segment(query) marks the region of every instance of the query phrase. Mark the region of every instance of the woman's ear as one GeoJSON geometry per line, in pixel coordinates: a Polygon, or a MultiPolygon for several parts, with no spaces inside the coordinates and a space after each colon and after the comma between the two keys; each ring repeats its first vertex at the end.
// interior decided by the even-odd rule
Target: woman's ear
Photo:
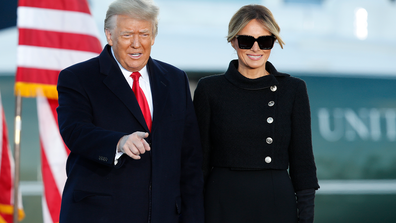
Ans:
{"type": "Polygon", "coordinates": [[[234,37],[230,42],[232,46],[236,51],[237,49],[237,42],[236,44],[237,39],[234,37]]]}

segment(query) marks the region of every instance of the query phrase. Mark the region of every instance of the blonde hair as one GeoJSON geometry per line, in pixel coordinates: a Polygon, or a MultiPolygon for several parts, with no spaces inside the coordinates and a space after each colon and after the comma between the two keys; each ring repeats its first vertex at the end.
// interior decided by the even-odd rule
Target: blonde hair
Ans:
{"type": "Polygon", "coordinates": [[[106,17],[104,23],[104,29],[112,32],[116,25],[116,21],[117,15],[126,15],[132,18],[139,20],[151,21],[152,25],[152,29],[154,37],[158,34],[158,19],[157,19],[159,12],[159,8],[150,0],[116,0],[110,4],[106,14],[106,17]]]}
{"type": "Polygon", "coordinates": [[[231,42],[237,35],[250,21],[255,19],[261,23],[269,32],[275,36],[277,41],[283,50],[283,45],[285,44],[281,38],[279,34],[280,32],[280,28],[275,19],[273,15],[269,9],[261,5],[257,5],[251,4],[253,5],[246,5],[241,8],[234,14],[229,23],[228,29],[227,42],[231,42]]]}

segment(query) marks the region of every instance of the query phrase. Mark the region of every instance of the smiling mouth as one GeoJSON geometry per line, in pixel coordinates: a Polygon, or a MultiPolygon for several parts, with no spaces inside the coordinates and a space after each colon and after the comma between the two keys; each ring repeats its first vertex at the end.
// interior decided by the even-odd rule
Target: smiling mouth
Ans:
{"type": "Polygon", "coordinates": [[[249,54],[247,55],[250,59],[255,60],[257,60],[263,57],[263,55],[253,55],[249,54]]]}
{"type": "Polygon", "coordinates": [[[131,58],[137,59],[141,57],[142,53],[131,53],[133,54],[129,54],[131,58]]]}

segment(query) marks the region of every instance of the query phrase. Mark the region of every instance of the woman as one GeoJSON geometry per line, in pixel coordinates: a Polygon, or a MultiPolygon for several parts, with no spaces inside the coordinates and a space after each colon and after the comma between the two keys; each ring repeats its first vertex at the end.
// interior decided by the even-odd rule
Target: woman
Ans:
{"type": "Polygon", "coordinates": [[[238,59],[230,62],[228,70],[223,74],[202,78],[199,82],[194,95],[194,103],[200,127],[204,154],[205,196],[205,207],[206,223],[234,223],[277,222],[281,223],[298,222],[313,222],[315,190],[319,188],[311,143],[310,110],[306,86],[304,82],[287,74],[278,72],[268,60],[275,41],[283,48],[283,42],[279,35],[280,29],[268,8],[258,5],[248,5],[241,8],[231,19],[228,32],[228,40],[237,53],[238,59]]]}

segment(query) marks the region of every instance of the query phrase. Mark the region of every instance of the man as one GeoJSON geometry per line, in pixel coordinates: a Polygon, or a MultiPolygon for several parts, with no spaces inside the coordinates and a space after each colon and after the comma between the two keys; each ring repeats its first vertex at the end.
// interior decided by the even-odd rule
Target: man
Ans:
{"type": "Polygon", "coordinates": [[[203,222],[203,201],[202,197],[203,179],[201,170],[202,158],[197,123],[191,99],[188,80],[184,72],[168,64],[153,59],[149,56],[157,33],[157,22],[158,8],[147,0],[117,0],[109,6],[105,21],[105,32],[108,43],[98,57],[67,68],[60,73],[58,83],[59,102],[58,115],[60,133],[71,152],[68,159],[66,168],[68,177],[63,193],[60,219],[60,223],[99,222],[169,223],[184,222],[188,223],[203,222]]]}

